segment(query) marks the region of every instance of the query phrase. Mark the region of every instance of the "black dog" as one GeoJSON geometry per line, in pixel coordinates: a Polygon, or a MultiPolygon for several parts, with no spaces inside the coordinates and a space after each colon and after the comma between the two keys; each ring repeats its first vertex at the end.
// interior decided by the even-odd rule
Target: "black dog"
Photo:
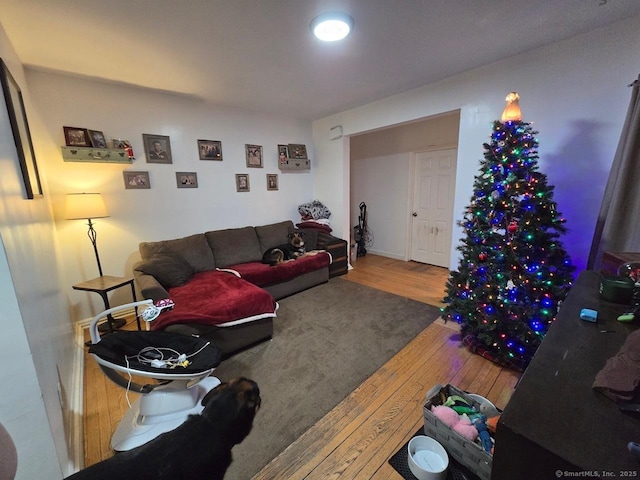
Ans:
{"type": "Polygon", "coordinates": [[[288,234],[289,243],[270,248],[263,253],[262,263],[274,266],[289,260],[294,260],[306,254],[304,239],[303,241],[303,232],[296,232],[288,234]]]}
{"type": "Polygon", "coordinates": [[[242,377],[220,385],[208,392],[201,402],[205,407],[200,415],[191,415],[183,424],[172,431],[160,435],[152,441],[131,450],[117,454],[113,457],[89,467],[69,477],[74,480],[123,480],[127,479],[144,480],[172,480],[203,479],[222,480],[232,460],[231,450],[233,446],[242,442],[252,429],[254,417],[260,406],[261,400],[258,385],[253,381],[242,377]]]}

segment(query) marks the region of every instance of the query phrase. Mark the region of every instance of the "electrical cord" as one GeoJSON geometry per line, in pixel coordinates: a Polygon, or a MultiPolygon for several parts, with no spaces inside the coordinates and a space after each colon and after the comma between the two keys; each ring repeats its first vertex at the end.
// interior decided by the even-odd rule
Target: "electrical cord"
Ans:
{"type": "Polygon", "coordinates": [[[174,369],[178,367],[187,368],[192,362],[187,359],[194,357],[211,344],[207,341],[203,346],[196,351],[188,355],[167,347],[159,347],[149,346],[142,349],[135,355],[125,356],[125,360],[128,376],[128,381],[125,396],[128,404],[131,409],[131,403],[129,399],[129,393],[132,381],[132,377],[130,364],[130,360],[135,360],[141,364],[145,365],[149,365],[156,368],[163,368],[174,369]]]}

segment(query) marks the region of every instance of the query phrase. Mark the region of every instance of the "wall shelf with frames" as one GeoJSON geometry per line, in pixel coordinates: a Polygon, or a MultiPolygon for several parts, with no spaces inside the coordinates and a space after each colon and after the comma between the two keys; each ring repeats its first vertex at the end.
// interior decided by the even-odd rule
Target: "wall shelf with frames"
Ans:
{"type": "Polygon", "coordinates": [[[126,150],[122,149],[97,148],[83,147],[76,147],[62,146],[61,148],[63,160],[67,162],[109,163],[122,163],[131,164],[133,160],[128,157],[126,150]]]}

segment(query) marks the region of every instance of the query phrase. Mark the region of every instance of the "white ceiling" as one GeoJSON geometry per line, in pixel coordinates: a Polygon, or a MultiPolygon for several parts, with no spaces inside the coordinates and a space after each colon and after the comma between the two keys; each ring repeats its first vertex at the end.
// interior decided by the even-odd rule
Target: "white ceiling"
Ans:
{"type": "Polygon", "coordinates": [[[313,120],[439,80],[482,65],[576,35],[640,13],[640,0],[106,0],[0,0],[0,20],[22,63],[28,67],[89,77],[194,96],[210,102],[313,120]],[[323,44],[311,37],[309,25],[315,15],[334,10],[350,13],[356,23],[352,35],[341,43],[323,44]]]}

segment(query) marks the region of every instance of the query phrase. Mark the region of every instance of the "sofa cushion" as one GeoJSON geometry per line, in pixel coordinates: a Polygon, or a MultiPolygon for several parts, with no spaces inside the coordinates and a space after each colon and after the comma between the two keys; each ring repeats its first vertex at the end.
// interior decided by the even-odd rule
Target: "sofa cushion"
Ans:
{"type": "Polygon", "coordinates": [[[261,253],[263,253],[270,248],[287,243],[289,233],[294,230],[293,222],[289,220],[273,224],[254,227],[260,243],[261,253]]]}
{"type": "Polygon", "coordinates": [[[181,256],[174,254],[159,253],[146,260],[144,260],[136,265],[136,269],[141,271],[156,278],[161,285],[166,289],[182,285],[186,283],[191,278],[195,272],[191,265],[181,256]]]}
{"type": "Polygon", "coordinates": [[[186,260],[195,272],[214,270],[217,266],[211,249],[204,234],[196,234],[182,238],[153,242],[140,242],[139,249],[143,261],[147,260],[158,254],[177,254],[186,260]]]}
{"type": "Polygon", "coordinates": [[[216,267],[223,268],[229,265],[240,263],[256,261],[260,261],[262,257],[262,253],[259,240],[254,227],[244,227],[240,228],[209,231],[204,234],[212,251],[215,258],[216,267]]]}

